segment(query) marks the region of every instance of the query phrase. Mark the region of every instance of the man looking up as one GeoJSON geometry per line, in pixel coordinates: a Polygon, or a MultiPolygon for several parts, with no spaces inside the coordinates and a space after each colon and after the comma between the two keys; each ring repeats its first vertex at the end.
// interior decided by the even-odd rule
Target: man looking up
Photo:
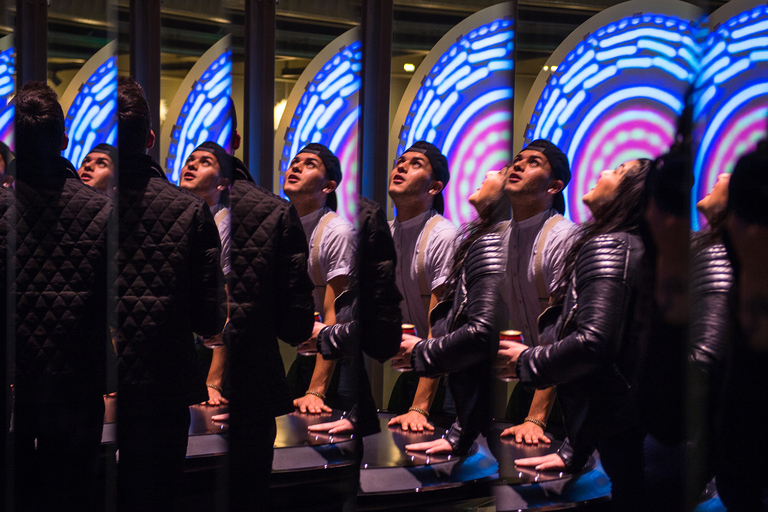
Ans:
{"type": "Polygon", "coordinates": [[[82,161],[81,166],[78,171],[79,176],[84,183],[111,196],[114,189],[116,177],[115,172],[115,164],[118,160],[118,155],[117,148],[109,144],[104,143],[100,143],[91,150],[82,161]]]}
{"type": "MultiPolygon", "coordinates": [[[[506,276],[507,283],[503,288],[512,328],[521,331],[526,344],[536,347],[539,343],[537,320],[549,303],[549,298],[555,291],[577,226],[562,217],[566,207],[563,192],[571,177],[567,158],[551,141],[535,140],[521,151],[514,159],[505,192],[511,203],[513,216],[503,234],[508,253],[506,276]]],[[[544,429],[555,398],[555,387],[543,390],[536,390],[532,397],[524,392],[515,415],[518,422],[528,412],[521,424],[509,428],[502,432],[502,436],[514,435],[516,441],[528,444],[549,443],[549,439],[544,434],[544,429]]]]}
{"type": "Polygon", "coordinates": [[[173,510],[181,489],[190,420],[189,406],[207,399],[205,384],[199,373],[193,335],[213,336],[222,331],[226,315],[224,280],[220,266],[220,244],[217,229],[210,211],[203,200],[171,184],[158,164],[145,151],[155,143],[150,124],[150,111],[141,87],[133,78],[120,76],[118,80],[117,101],[119,164],[119,235],[116,259],[118,390],[117,401],[118,421],[117,442],[120,455],[118,469],[118,510],[173,510]]]}
{"type": "MultiPolygon", "coordinates": [[[[459,233],[455,225],[443,217],[444,203],[442,192],[450,177],[447,160],[437,147],[425,141],[417,141],[399,157],[390,177],[389,194],[395,204],[396,218],[389,223],[397,254],[396,283],[404,298],[401,304],[404,322],[415,325],[419,337],[433,338],[428,319],[429,312],[442,299],[443,287],[450,274],[459,233]]],[[[421,431],[435,429],[428,421],[429,410],[438,388],[439,379],[419,378],[412,405],[407,413],[391,419],[389,425],[400,424],[403,430],[421,431]]]]}
{"type": "MultiPolygon", "coordinates": [[[[314,293],[315,310],[321,313],[324,325],[336,324],[334,301],[347,286],[356,243],[354,230],[351,224],[342,217],[336,214],[337,200],[335,191],[342,178],[339,160],[325,145],[312,142],[302,149],[293,159],[285,177],[284,191],[299,214],[309,248],[308,272],[315,286],[314,293]]],[[[335,362],[317,354],[314,369],[304,396],[294,400],[294,406],[299,408],[301,412],[318,413],[332,411],[325,403],[327,389],[334,371],[335,362]]],[[[353,402],[355,379],[349,379],[348,371],[342,373],[338,391],[341,399],[348,398],[352,401],[342,406],[350,407],[353,402]]]]}
{"type": "MultiPolygon", "coordinates": [[[[231,221],[229,213],[229,187],[232,175],[232,158],[223,147],[214,142],[206,141],[199,145],[188,157],[181,171],[180,187],[191,192],[204,200],[210,209],[217,227],[221,244],[221,255],[220,264],[225,277],[230,273],[230,253],[231,221]]],[[[217,405],[228,402],[223,395],[223,387],[226,362],[226,347],[223,342],[222,335],[218,333],[215,337],[205,340],[205,347],[212,347],[211,360],[206,385],[208,392],[208,404],[217,405]]],[[[210,350],[202,348],[199,350],[210,350]]]]}

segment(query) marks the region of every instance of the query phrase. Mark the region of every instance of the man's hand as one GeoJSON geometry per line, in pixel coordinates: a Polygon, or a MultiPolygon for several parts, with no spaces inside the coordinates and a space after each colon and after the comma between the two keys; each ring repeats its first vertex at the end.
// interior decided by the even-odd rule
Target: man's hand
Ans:
{"type": "Polygon", "coordinates": [[[528,348],[526,345],[514,341],[506,340],[500,340],[498,353],[494,364],[496,371],[497,378],[517,378],[516,371],[517,361],[521,353],[528,348]]]}
{"type": "Polygon", "coordinates": [[[524,443],[530,445],[536,445],[540,442],[547,444],[551,443],[550,439],[544,434],[544,430],[540,427],[530,422],[524,422],[524,423],[507,428],[501,433],[501,437],[514,436],[516,443],[524,443]]]}
{"type": "Polygon", "coordinates": [[[293,400],[294,407],[298,408],[301,413],[320,414],[324,412],[332,412],[332,409],[326,405],[323,400],[316,396],[311,394],[308,394],[304,396],[293,400]]]}
{"type": "Polygon", "coordinates": [[[538,471],[543,471],[547,470],[554,471],[561,471],[565,469],[565,464],[562,458],[557,453],[553,453],[545,456],[527,458],[515,460],[515,465],[523,467],[532,467],[538,471]]]}
{"type": "Polygon", "coordinates": [[[228,413],[224,413],[222,414],[212,415],[212,420],[216,422],[228,422],[229,420],[230,414],[228,413]]]}
{"type": "Polygon", "coordinates": [[[336,421],[318,424],[309,426],[308,429],[311,432],[321,432],[331,434],[335,434],[350,433],[354,431],[354,424],[348,419],[341,419],[336,421]]]}
{"type": "Polygon", "coordinates": [[[399,351],[396,356],[392,358],[392,364],[393,368],[403,370],[412,370],[411,361],[411,355],[413,348],[421,339],[421,338],[406,333],[402,334],[402,339],[399,351]]]}
{"type": "Polygon", "coordinates": [[[203,405],[220,405],[229,403],[227,399],[223,397],[220,391],[209,386],[207,387],[208,395],[208,400],[205,402],[203,402],[203,405]]]}
{"type": "Polygon", "coordinates": [[[408,413],[397,416],[393,418],[388,422],[388,426],[401,425],[402,430],[406,431],[410,430],[416,432],[423,432],[425,429],[429,431],[434,431],[434,426],[428,422],[428,418],[416,411],[409,411],[408,413]]]}
{"type": "Polygon", "coordinates": [[[405,448],[408,451],[417,451],[424,452],[427,454],[453,454],[453,448],[446,439],[441,438],[436,440],[425,442],[406,445],[405,448]]]}

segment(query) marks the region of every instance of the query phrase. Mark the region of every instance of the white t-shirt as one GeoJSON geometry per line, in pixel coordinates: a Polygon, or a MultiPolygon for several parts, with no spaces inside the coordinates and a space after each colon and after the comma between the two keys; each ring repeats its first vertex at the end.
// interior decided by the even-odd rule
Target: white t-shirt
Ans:
{"type": "MultiPolygon", "coordinates": [[[[321,283],[315,283],[315,307],[318,312],[323,312],[323,299],[327,282],[336,277],[350,275],[356,246],[356,235],[352,224],[341,216],[336,216],[325,226],[320,243],[319,257],[320,273],[325,281],[321,283]]],[[[315,279],[314,261],[311,256],[313,249],[317,228],[322,218],[332,212],[330,208],[324,207],[300,218],[307,240],[309,248],[308,271],[313,283],[315,279]]]]}
{"type": "Polygon", "coordinates": [[[230,257],[231,235],[231,220],[228,207],[227,209],[220,204],[215,204],[210,210],[217,222],[217,226],[220,238],[221,246],[220,264],[224,275],[228,275],[231,269],[230,257]],[[216,216],[222,212],[220,219],[216,216]]]}
{"type": "MultiPolygon", "coordinates": [[[[421,241],[422,232],[430,218],[438,213],[434,210],[430,210],[404,222],[395,219],[389,223],[397,254],[396,283],[403,297],[401,308],[404,322],[414,324],[419,337],[428,336],[428,314],[422,300],[417,271],[418,251],[421,241]]],[[[442,219],[430,232],[425,251],[424,264],[425,276],[431,292],[446,282],[450,274],[459,240],[460,232],[454,224],[446,219],[442,219]]]]}
{"type": "MultiPolygon", "coordinates": [[[[503,297],[506,302],[512,328],[522,332],[526,345],[535,347],[539,344],[537,321],[542,309],[539,300],[534,267],[535,253],[542,230],[548,219],[558,213],[553,208],[520,222],[510,220],[502,233],[502,243],[508,247],[507,269],[504,276],[503,297]]],[[[574,235],[578,229],[577,225],[567,219],[563,219],[552,227],[547,236],[543,251],[541,268],[548,295],[552,294],[558,286],[568,251],[575,240],[574,235]]]]}

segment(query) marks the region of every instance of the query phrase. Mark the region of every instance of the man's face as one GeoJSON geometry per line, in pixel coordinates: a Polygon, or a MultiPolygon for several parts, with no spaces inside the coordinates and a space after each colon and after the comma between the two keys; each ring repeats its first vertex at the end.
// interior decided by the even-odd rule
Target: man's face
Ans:
{"type": "Polygon", "coordinates": [[[284,191],[287,197],[292,201],[301,200],[304,198],[314,198],[319,200],[323,204],[325,200],[321,199],[328,181],[326,177],[326,169],[320,157],[312,153],[299,153],[294,157],[286,174],[284,185],[284,191]]]}
{"type": "Polygon", "coordinates": [[[114,163],[109,155],[103,153],[91,152],[84,159],[78,172],[82,181],[93,188],[106,192],[113,186],[115,171],[114,163]]]}
{"type": "Polygon", "coordinates": [[[215,155],[207,151],[194,151],[187,159],[184,166],[181,171],[181,178],[180,187],[190,191],[199,197],[208,200],[214,198],[217,193],[217,188],[221,181],[221,168],[215,155]]]}
{"type": "Polygon", "coordinates": [[[512,168],[505,186],[504,191],[513,203],[518,198],[522,196],[529,196],[542,197],[546,196],[548,187],[552,181],[552,176],[550,163],[544,154],[538,151],[530,150],[524,150],[515,157],[512,163],[512,168]]]}
{"type": "MultiPolygon", "coordinates": [[[[403,196],[425,196],[429,194],[430,189],[433,185],[433,180],[432,167],[428,159],[423,153],[412,151],[401,155],[390,175],[389,194],[394,199],[403,196]]],[[[443,187],[439,187],[438,191],[443,187]]]]}
{"type": "Polygon", "coordinates": [[[725,210],[728,200],[728,188],[731,174],[726,173],[721,173],[716,182],[709,194],[708,194],[697,203],[697,208],[707,219],[710,223],[713,218],[725,210]]]}

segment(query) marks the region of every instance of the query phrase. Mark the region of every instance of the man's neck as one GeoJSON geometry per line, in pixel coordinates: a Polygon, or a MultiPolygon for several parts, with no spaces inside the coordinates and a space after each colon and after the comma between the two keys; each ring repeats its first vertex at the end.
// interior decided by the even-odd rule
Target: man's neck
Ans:
{"type": "Polygon", "coordinates": [[[400,222],[404,222],[424,213],[431,208],[431,204],[427,204],[422,201],[399,201],[395,201],[396,215],[396,219],[400,222]]]}
{"type": "Polygon", "coordinates": [[[552,207],[551,203],[547,204],[543,204],[538,201],[519,201],[512,200],[511,203],[512,207],[513,217],[516,222],[520,222],[535,216],[543,212],[548,210],[552,207]]]}
{"type": "Polygon", "coordinates": [[[299,201],[295,202],[291,201],[300,217],[303,217],[316,211],[324,207],[324,205],[317,203],[319,202],[309,200],[311,201],[299,201]]]}

